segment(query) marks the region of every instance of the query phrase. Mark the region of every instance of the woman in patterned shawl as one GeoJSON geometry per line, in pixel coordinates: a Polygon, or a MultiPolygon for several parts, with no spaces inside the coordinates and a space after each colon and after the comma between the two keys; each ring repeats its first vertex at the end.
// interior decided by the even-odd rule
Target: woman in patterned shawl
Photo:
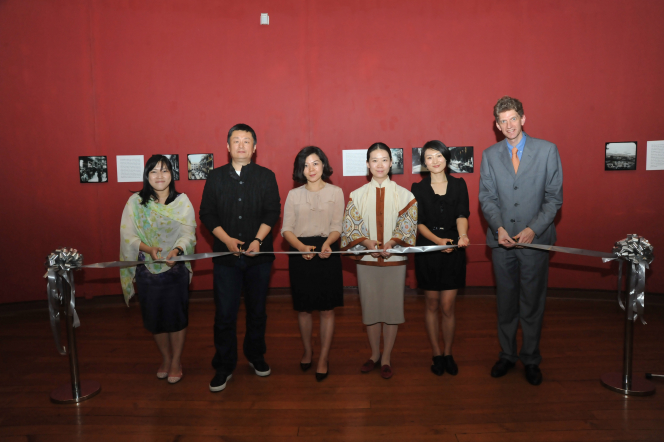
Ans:
{"type": "Polygon", "coordinates": [[[358,284],[362,308],[363,322],[367,327],[367,332],[372,353],[370,358],[361,368],[362,373],[368,373],[377,366],[381,366],[381,376],[386,379],[392,378],[391,353],[397,335],[398,325],[404,322],[404,295],[407,255],[391,255],[386,250],[398,245],[406,247],[415,245],[417,226],[417,203],[412,193],[390,180],[388,175],[392,164],[391,151],[384,143],[375,143],[367,151],[367,165],[372,175],[371,182],[352,192],[345,211],[342,238],[342,250],[348,251],[370,249],[380,249],[375,253],[363,254],[357,263],[358,284]],[[383,335],[383,354],[380,353],[381,331],[383,335]]]}
{"type": "Polygon", "coordinates": [[[192,274],[190,263],[167,261],[163,263],[149,263],[163,258],[167,260],[175,256],[193,253],[196,242],[195,231],[196,226],[194,209],[187,195],[176,193],[170,160],[162,155],[154,155],[147,161],[143,176],[143,189],[129,198],[122,214],[120,256],[121,261],[145,261],[146,264],[120,270],[122,287],[127,305],[134,292],[133,282],[136,283],[145,328],[152,333],[162,356],[162,362],[156,375],[160,379],[168,378],[168,383],[177,383],[182,377],[181,357],[188,323],[188,288],[192,274]]]}

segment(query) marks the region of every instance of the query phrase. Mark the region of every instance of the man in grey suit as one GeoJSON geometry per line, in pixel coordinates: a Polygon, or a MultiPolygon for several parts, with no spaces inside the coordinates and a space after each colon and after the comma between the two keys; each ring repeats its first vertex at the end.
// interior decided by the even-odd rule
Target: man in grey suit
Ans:
{"type": "Polygon", "coordinates": [[[541,359],[539,346],[548,280],[549,252],[516,246],[516,242],[524,244],[553,244],[556,240],[556,233],[553,221],[562,204],[563,195],[562,188],[563,178],[561,162],[556,145],[547,141],[527,136],[522,127],[526,119],[521,101],[507,96],[498,101],[494,108],[494,115],[498,129],[504,134],[505,140],[495,144],[484,151],[480,171],[479,199],[484,216],[489,226],[487,230],[487,243],[492,249],[492,258],[497,287],[498,332],[501,347],[500,360],[493,366],[491,374],[494,378],[504,376],[519,359],[524,363],[526,379],[533,385],[539,385],[543,379],[539,366],[541,359]],[[516,333],[520,322],[522,327],[523,341],[521,349],[517,355],[516,333]]]}

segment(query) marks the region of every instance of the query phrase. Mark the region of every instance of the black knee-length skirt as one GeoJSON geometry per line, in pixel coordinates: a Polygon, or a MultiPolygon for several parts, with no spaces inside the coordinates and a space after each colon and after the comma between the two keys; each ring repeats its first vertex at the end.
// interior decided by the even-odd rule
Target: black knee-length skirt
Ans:
{"type": "Polygon", "coordinates": [[[439,291],[459,289],[465,287],[466,283],[466,254],[464,249],[459,248],[450,253],[442,253],[440,251],[414,254],[416,275],[418,286],[421,290],[439,291]]]}
{"type": "MultiPolygon", "coordinates": [[[[343,285],[341,256],[333,253],[328,259],[321,259],[317,255],[311,260],[306,260],[300,255],[289,255],[289,273],[294,310],[303,312],[307,311],[324,311],[343,306],[343,285]]],[[[303,244],[317,247],[315,251],[319,253],[327,237],[300,237],[299,239],[303,244]]],[[[337,243],[330,245],[333,251],[339,251],[337,243]]]]}
{"type": "Polygon", "coordinates": [[[188,326],[189,276],[189,271],[183,262],[177,262],[172,268],[165,272],[157,274],[150,273],[143,264],[137,266],[135,278],[138,296],[145,328],[153,334],[178,332],[188,326]]]}

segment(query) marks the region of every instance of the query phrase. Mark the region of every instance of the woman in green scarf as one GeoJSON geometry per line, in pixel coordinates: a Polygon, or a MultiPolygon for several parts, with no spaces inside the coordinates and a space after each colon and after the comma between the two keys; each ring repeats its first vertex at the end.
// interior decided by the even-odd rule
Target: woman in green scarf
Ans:
{"type": "Polygon", "coordinates": [[[182,377],[181,357],[188,323],[189,284],[192,274],[190,263],[168,261],[171,257],[193,253],[196,242],[195,231],[196,226],[194,209],[187,196],[176,192],[172,172],[172,166],[168,158],[162,155],[154,155],[147,161],[143,176],[143,189],[129,198],[122,215],[121,228],[120,261],[145,261],[146,264],[120,270],[122,287],[126,303],[134,294],[134,281],[137,289],[145,328],[152,333],[162,356],[162,362],[157,372],[158,379],[167,379],[169,383],[177,383],[182,377]],[[150,263],[163,258],[168,260],[164,263],[150,263]]]}

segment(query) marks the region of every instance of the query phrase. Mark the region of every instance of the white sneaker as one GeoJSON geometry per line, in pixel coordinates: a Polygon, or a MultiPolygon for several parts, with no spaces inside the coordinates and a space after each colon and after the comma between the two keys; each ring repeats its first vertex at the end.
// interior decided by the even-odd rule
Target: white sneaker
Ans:
{"type": "Polygon", "coordinates": [[[211,392],[217,392],[221,391],[225,389],[228,381],[232,378],[232,374],[217,373],[209,384],[209,388],[211,392]]]}
{"type": "Polygon", "coordinates": [[[264,361],[260,361],[260,362],[253,363],[249,362],[249,364],[254,370],[256,375],[263,377],[269,376],[271,374],[271,370],[268,364],[264,361]]]}

